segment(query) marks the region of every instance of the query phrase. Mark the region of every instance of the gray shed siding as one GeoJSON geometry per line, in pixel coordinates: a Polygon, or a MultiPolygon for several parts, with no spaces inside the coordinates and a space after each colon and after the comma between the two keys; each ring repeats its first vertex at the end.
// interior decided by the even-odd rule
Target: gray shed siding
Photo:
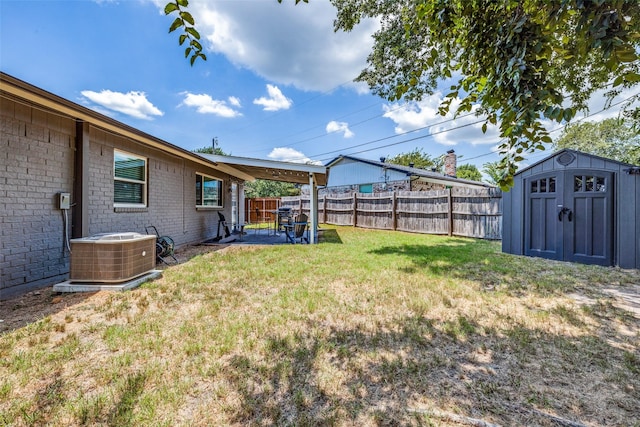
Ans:
{"type": "Polygon", "coordinates": [[[615,265],[625,268],[640,268],[640,175],[631,175],[624,171],[630,166],[618,162],[570,150],[562,150],[534,165],[516,174],[514,178],[514,186],[510,191],[503,193],[503,233],[502,248],[503,252],[512,254],[523,255],[525,251],[524,244],[525,239],[524,220],[525,197],[524,182],[527,178],[546,172],[582,169],[597,171],[608,171],[614,173],[614,214],[615,222],[613,226],[614,256],[615,265]],[[555,160],[565,151],[569,151],[576,156],[576,160],[565,167],[555,160]]]}
{"type": "MultiPolygon", "coordinates": [[[[66,280],[69,270],[69,255],[65,247],[63,213],[58,209],[57,192],[69,192],[73,195],[76,125],[73,119],[28,106],[2,97],[0,103],[0,298],[5,298],[66,280]]],[[[89,132],[88,225],[89,235],[105,232],[130,231],[145,233],[145,226],[155,225],[162,234],[171,236],[178,245],[202,241],[216,235],[218,218],[216,209],[197,210],[195,198],[195,174],[200,172],[223,180],[223,214],[229,219],[231,215],[230,186],[230,177],[218,171],[100,129],[90,125],[89,132]],[[113,157],[114,147],[119,149],[148,158],[148,207],[141,209],[113,209],[113,157]]],[[[69,210],[69,223],[73,223],[72,210],[69,210]]]]}

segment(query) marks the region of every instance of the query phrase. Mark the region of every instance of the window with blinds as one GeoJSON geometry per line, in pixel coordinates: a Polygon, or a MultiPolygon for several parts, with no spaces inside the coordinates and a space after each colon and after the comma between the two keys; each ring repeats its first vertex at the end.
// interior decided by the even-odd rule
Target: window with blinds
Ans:
{"type": "Polygon", "coordinates": [[[219,208],[223,207],[223,200],[222,196],[223,192],[223,181],[209,176],[197,173],[196,176],[196,207],[215,207],[219,208]]]}
{"type": "Polygon", "coordinates": [[[114,150],[114,207],[146,207],[147,203],[147,158],[117,150],[114,150]]]}

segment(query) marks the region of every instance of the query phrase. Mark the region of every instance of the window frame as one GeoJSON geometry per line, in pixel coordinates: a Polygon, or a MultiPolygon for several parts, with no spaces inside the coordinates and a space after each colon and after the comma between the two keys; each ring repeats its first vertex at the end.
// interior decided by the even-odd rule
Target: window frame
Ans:
{"type": "MultiPolygon", "coordinates": [[[[195,207],[198,209],[224,209],[224,180],[201,172],[196,172],[195,191],[196,189],[196,203],[195,207]],[[217,205],[198,204],[198,179],[200,176],[203,180],[203,184],[205,179],[218,182],[219,182],[219,186],[218,199],[219,204],[217,205]]],[[[204,195],[204,185],[200,189],[200,198],[201,202],[205,202],[204,195]]]]}
{"type": "Polygon", "coordinates": [[[374,192],[373,184],[371,183],[367,184],[359,184],[358,187],[358,193],[365,194],[373,194],[374,192]],[[366,190],[371,190],[369,191],[363,191],[363,189],[366,190]]]}
{"type": "Polygon", "coordinates": [[[142,186],[141,203],[137,203],[115,202],[116,195],[114,186],[113,204],[115,208],[144,208],[148,207],[148,193],[149,169],[148,165],[149,161],[147,157],[139,155],[115,148],[114,147],[113,166],[113,181],[115,186],[116,181],[137,184],[141,184],[142,186]],[[135,179],[118,177],[116,174],[116,155],[119,154],[135,159],[142,160],[144,165],[144,170],[143,172],[144,180],[139,180],[135,179]]]}

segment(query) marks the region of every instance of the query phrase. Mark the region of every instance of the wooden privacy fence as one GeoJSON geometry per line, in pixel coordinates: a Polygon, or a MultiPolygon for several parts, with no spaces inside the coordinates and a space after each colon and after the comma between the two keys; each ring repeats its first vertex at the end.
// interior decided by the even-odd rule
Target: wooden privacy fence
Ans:
{"type": "Polygon", "coordinates": [[[270,198],[245,198],[245,221],[252,223],[262,222],[267,217],[273,218],[273,211],[277,210],[280,206],[281,201],[280,198],[270,198]]]}
{"type": "MultiPolygon", "coordinates": [[[[374,194],[355,193],[347,195],[328,195],[320,197],[318,210],[319,222],[338,225],[349,225],[366,228],[383,229],[432,234],[439,234],[497,240],[501,239],[502,231],[502,192],[498,189],[455,188],[425,192],[402,191],[374,194]]],[[[308,196],[283,197],[280,205],[290,207],[295,211],[308,213],[310,204],[308,196]]]]}

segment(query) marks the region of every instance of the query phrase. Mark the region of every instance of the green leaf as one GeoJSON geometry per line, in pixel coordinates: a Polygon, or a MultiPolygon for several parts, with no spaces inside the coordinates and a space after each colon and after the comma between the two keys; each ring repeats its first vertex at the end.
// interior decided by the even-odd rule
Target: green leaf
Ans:
{"type": "Polygon", "coordinates": [[[613,87],[614,87],[618,86],[624,82],[625,78],[625,76],[621,75],[617,77],[616,78],[613,83],[613,87]]]}
{"type": "Polygon", "coordinates": [[[639,58],[633,50],[624,50],[626,51],[618,52],[617,55],[618,59],[622,62],[633,62],[635,61],[639,58]]]}
{"type": "Polygon", "coordinates": [[[177,0],[178,5],[182,7],[187,7],[188,5],[188,0],[177,0]]]}
{"type": "Polygon", "coordinates": [[[170,33],[174,31],[178,28],[184,25],[184,23],[181,18],[176,18],[170,27],[169,32],[170,33]]]}
{"type": "Polygon", "coordinates": [[[640,74],[632,72],[630,72],[624,75],[624,77],[625,81],[630,82],[640,82],[640,74]]]}
{"type": "Polygon", "coordinates": [[[485,121],[482,126],[482,132],[485,133],[486,133],[487,129],[487,124],[485,121]]]}
{"type": "Polygon", "coordinates": [[[185,58],[187,58],[191,52],[192,50],[192,48],[191,47],[187,47],[185,50],[185,58]]]}
{"type": "Polygon", "coordinates": [[[179,45],[183,45],[185,41],[187,38],[187,34],[181,34],[179,38],[179,45]]]}
{"type": "Polygon", "coordinates": [[[202,51],[202,46],[199,42],[195,40],[191,40],[190,45],[191,46],[197,51],[202,51]]]}
{"type": "Polygon", "coordinates": [[[198,55],[194,54],[190,59],[190,65],[193,66],[196,59],[197,59],[198,55]]]}
{"type": "Polygon", "coordinates": [[[180,17],[185,21],[192,25],[196,24],[195,23],[195,21],[191,14],[189,12],[181,11],[180,13],[180,17]]]}
{"type": "Polygon", "coordinates": [[[200,39],[200,35],[198,31],[195,28],[191,27],[185,27],[185,31],[192,35],[194,38],[199,40],[200,39]]]}
{"type": "Polygon", "coordinates": [[[164,10],[165,15],[168,15],[173,12],[179,10],[177,4],[173,3],[167,3],[164,10]]]}

